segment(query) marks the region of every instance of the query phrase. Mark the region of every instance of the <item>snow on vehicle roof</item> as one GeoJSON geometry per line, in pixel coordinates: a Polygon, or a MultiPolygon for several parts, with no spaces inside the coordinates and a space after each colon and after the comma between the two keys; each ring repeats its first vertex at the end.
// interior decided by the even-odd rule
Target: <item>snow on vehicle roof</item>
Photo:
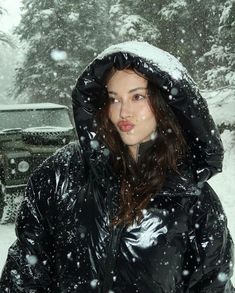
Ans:
{"type": "Polygon", "coordinates": [[[32,103],[30,104],[18,104],[0,105],[0,111],[7,111],[24,110],[33,110],[50,109],[68,109],[68,107],[64,105],[61,105],[53,103],[32,103]]]}
{"type": "Polygon", "coordinates": [[[97,56],[97,59],[102,59],[106,56],[112,54],[116,52],[124,52],[141,57],[142,58],[153,63],[161,70],[168,73],[169,75],[178,80],[183,79],[183,78],[187,72],[186,68],[179,62],[179,60],[169,53],[146,42],[133,41],[124,42],[119,44],[113,45],[109,47],[97,56]]]}
{"type": "Polygon", "coordinates": [[[71,130],[74,128],[72,127],[50,126],[42,126],[40,127],[32,127],[24,129],[24,132],[28,132],[31,131],[35,133],[42,133],[49,132],[53,133],[53,132],[55,133],[65,131],[71,130]]]}

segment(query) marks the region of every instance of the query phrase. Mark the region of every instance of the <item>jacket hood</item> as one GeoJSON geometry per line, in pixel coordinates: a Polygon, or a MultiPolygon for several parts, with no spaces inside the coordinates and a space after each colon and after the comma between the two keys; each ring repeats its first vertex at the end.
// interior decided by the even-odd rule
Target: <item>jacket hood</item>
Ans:
{"type": "Polygon", "coordinates": [[[223,148],[218,130],[212,118],[209,113],[207,104],[200,94],[196,85],[183,65],[172,55],[145,42],[130,41],[111,46],[98,55],[87,67],[79,77],[72,93],[73,109],[76,128],[80,142],[90,142],[95,136],[93,124],[94,116],[98,108],[102,107],[107,97],[107,93],[103,81],[106,73],[113,67],[120,70],[130,67],[138,71],[155,84],[164,94],[165,99],[177,117],[182,128],[187,142],[192,150],[192,154],[198,181],[204,181],[222,170],[223,148]]]}

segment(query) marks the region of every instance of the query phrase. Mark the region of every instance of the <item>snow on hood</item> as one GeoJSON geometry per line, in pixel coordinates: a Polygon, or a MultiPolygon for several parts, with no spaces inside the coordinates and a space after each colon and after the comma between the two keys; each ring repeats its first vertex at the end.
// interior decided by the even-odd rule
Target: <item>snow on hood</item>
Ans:
{"type": "Polygon", "coordinates": [[[136,42],[126,42],[109,47],[97,56],[87,67],[78,79],[72,93],[74,118],[78,136],[81,140],[81,144],[86,142],[90,143],[94,136],[93,120],[97,109],[103,106],[105,101],[108,97],[104,82],[105,75],[113,67],[119,70],[127,68],[133,68],[156,85],[162,93],[165,100],[175,114],[183,130],[187,142],[191,148],[194,162],[195,162],[197,173],[204,172],[203,181],[222,170],[223,148],[218,130],[209,112],[206,101],[202,97],[197,86],[192,79],[185,68],[175,57],[168,53],[145,42],[136,42]]]}
{"type": "Polygon", "coordinates": [[[146,42],[130,41],[119,44],[111,46],[98,55],[96,59],[102,59],[106,56],[118,52],[126,52],[140,57],[144,59],[148,62],[152,63],[156,66],[162,71],[165,71],[175,79],[182,79],[187,75],[187,71],[183,65],[172,55],[169,53],[146,42]]]}

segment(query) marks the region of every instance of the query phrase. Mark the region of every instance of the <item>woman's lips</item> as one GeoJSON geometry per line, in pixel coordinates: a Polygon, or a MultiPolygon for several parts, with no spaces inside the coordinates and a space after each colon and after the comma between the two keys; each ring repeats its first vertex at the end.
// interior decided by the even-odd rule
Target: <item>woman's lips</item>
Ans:
{"type": "Polygon", "coordinates": [[[120,130],[124,132],[126,132],[131,131],[134,127],[135,125],[130,122],[126,121],[119,121],[117,125],[120,130]]]}

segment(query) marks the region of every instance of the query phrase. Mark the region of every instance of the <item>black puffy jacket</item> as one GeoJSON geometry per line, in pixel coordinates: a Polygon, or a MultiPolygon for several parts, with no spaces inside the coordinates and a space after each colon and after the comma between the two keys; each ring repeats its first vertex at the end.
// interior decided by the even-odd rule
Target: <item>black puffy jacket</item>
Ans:
{"type": "MultiPolygon", "coordinates": [[[[70,144],[45,161],[34,173],[29,180],[25,198],[20,209],[16,225],[17,241],[10,247],[0,284],[0,292],[69,292],[130,293],[134,292],[153,293],[210,293],[229,293],[234,292],[230,279],[233,265],[233,243],[230,236],[222,206],[216,194],[205,181],[222,169],[223,149],[216,127],[208,112],[207,106],[184,68],[170,55],[145,43],[132,42],[113,46],[97,57],[93,63],[89,65],[80,77],[73,92],[74,115],[80,142],[70,144]],[[194,160],[191,166],[181,165],[180,170],[181,175],[169,174],[165,184],[143,212],[143,217],[140,222],[129,226],[110,227],[110,220],[117,211],[120,191],[119,180],[112,167],[110,153],[104,145],[95,139],[92,127],[92,121],[96,108],[102,105],[105,94],[102,81],[105,72],[114,65],[120,69],[131,65],[156,83],[166,94],[168,103],[177,116],[192,150],[194,160]]],[[[139,151],[140,157],[150,146],[151,142],[140,143],[139,151]]]]}

